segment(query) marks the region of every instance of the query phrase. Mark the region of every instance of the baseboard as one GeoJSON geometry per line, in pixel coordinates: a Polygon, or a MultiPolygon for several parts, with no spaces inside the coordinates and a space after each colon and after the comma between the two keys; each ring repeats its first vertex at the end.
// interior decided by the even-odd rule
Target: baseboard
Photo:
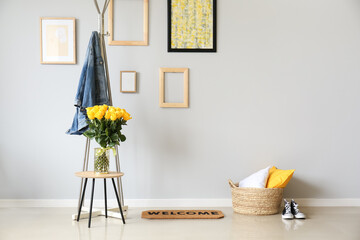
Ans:
{"type": "MultiPolygon", "coordinates": [[[[125,205],[132,207],[231,207],[231,199],[125,199],[125,205]]],[[[76,207],[78,203],[78,199],[0,199],[0,208],[9,207],[72,207],[76,207]]],[[[104,207],[104,199],[94,199],[94,207],[104,207]]],[[[117,203],[116,199],[108,199],[108,207],[116,207],[117,203]]],[[[87,198],[86,204],[90,201],[87,198]]]]}
{"type": "MultiPolygon", "coordinates": [[[[231,207],[231,199],[125,199],[125,205],[132,207],[206,207],[231,207]]],[[[78,203],[78,199],[0,199],[0,208],[25,207],[76,207],[78,203]]],[[[318,199],[312,198],[296,198],[296,201],[302,206],[336,207],[345,206],[353,206],[360,207],[360,199],[356,198],[318,199]]],[[[94,207],[102,207],[105,202],[101,199],[94,199],[94,207]]],[[[115,199],[108,199],[108,207],[116,207],[117,203],[115,199]]]]}
{"type": "Polygon", "coordinates": [[[327,199],[307,198],[296,198],[295,200],[299,205],[303,206],[316,207],[314,206],[323,207],[350,207],[354,206],[356,207],[360,207],[360,199],[358,198],[335,198],[327,199]]]}
{"type": "Polygon", "coordinates": [[[128,206],[141,207],[231,207],[231,199],[127,199],[129,200],[125,200],[125,204],[128,204],[128,206]]]}

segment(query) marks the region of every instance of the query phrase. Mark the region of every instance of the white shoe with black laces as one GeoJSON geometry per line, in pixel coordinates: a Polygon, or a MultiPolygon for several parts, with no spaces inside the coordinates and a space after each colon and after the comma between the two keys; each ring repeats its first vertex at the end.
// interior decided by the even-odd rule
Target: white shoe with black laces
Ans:
{"type": "Polygon", "coordinates": [[[282,219],[290,220],[294,218],[292,211],[292,210],[290,202],[288,202],[285,198],[284,200],[285,204],[282,214],[282,219]]]}
{"type": "Polygon", "coordinates": [[[294,217],[294,218],[299,219],[305,219],[306,217],[306,215],[304,213],[300,212],[299,208],[298,210],[298,205],[294,200],[293,198],[291,201],[291,211],[294,217]]]}

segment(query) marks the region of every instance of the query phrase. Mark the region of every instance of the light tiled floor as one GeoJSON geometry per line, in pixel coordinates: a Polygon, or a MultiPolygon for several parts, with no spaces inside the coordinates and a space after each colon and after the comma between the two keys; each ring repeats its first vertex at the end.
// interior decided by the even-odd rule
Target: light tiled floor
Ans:
{"type": "Polygon", "coordinates": [[[152,220],[140,218],[141,212],[146,209],[137,208],[133,210],[130,206],[126,225],[122,224],[120,219],[105,218],[101,216],[93,218],[91,230],[87,226],[87,219],[83,219],[78,222],[71,220],[71,214],[75,212],[75,208],[0,208],[0,240],[34,240],[54,240],[58,239],[65,240],[77,239],[112,240],[179,240],[202,239],[210,240],[215,239],[220,240],[263,239],[290,240],[297,239],[356,240],[360,240],[360,207],[325,207],[317,208],[313,207],[301,208],[309,217],[305,220],[293,220],[283,221],[280,214],[268,216],[246,216],[233,213],[232,208],[212,208],[224,211],[225,218],[218,220],[152,220]]]}

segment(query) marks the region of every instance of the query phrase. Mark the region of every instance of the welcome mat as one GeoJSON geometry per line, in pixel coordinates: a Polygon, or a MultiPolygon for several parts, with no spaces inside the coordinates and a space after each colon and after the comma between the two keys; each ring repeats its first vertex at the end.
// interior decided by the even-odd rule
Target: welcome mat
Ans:
{"type": "Polygon", "coordinates": [[[155,219],[216,219],[223,218],[224,214],[220,211],[216,210],[148,210],[142,212],[142,218],[155,219]]]}

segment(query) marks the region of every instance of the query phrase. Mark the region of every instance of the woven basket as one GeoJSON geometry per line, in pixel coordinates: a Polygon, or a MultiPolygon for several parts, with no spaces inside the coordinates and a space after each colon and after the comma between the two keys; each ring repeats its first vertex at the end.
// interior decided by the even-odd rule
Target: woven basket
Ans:
{"type": "Polygon", "coordinates": [[[238,213],[242,214],[251,215],[266,215],[277,214],[280,210],[281,205],[283,196],[283,188],[252,188],[238,187],[238,184],[234,184],[230,179],[229,182],[232,193],[232,200],[233,210],[238,213]]]}

